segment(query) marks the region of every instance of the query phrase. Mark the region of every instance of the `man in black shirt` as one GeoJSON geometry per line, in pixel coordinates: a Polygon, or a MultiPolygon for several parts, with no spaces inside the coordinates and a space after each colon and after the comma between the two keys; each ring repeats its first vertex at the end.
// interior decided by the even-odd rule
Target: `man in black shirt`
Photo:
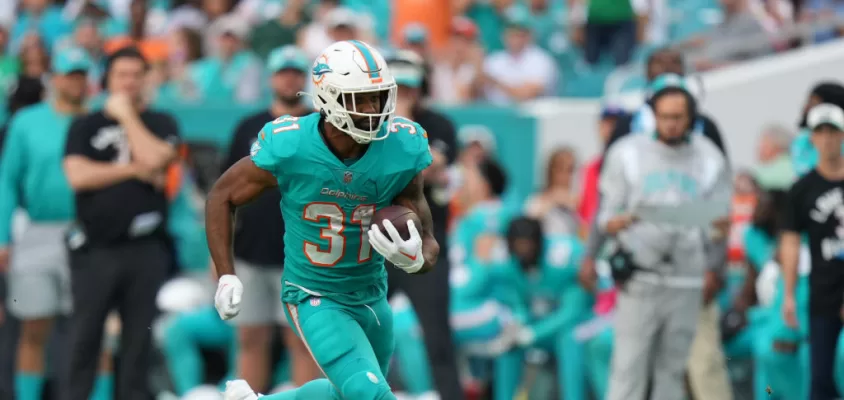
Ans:
{"type": "Polygon", "coordinates": [[[785,323],[793,328],[798,328],[797,307],[795,293],[797,284],[799,255],[802,235],[807,235],[811,260],[811,271],[809,277],[809,340],[811,359],[811,400],[827,400],[839,398],[834,375],[837,342],[842,328],[842,306],[844,302],[844,157],[840,151],[844,137],[844,110],[838,105],[823,103],[814,107],[809,111],[807,121],[812,133],[811,140],[819,155],[818,165],[793,185],[788,194],[788,204],[784,218],[784,225],[780,243],[780,252],[785,287],[782,310],[785,323]]]}
{"type": "Polygon", "coordinates": [[[150,326],[156,313],[155,296],[167,273],[172,259],[166,233],[168,201],[164,192],[165,170],[177,156],[178,127],[172,116],[147,109],[141,98],[147,63],[136,49],[128,48],[116,52],[107,60],[106,79],[109,96],[102,111],[90,113],[75,120],[69,129],[63,165],[68,181],[76,194],[76,223],[66,236],[70,253],[71,275],[74,313],[70,319],[68,373],[61,394],[66,400],[87,400],[91,392],[101,347],[105,320],[112,308],[119,311],[122,329],[116,398],[130,400],[148,398],[147,375],[151,350],[150,326]]]}
{"type": "MultiPolygon", "coordinates": [[[[449,266],[447,257],[440,257],[436,266],[432,272],[421,276],[406,274],[395,268],[387,268],[390,294],[400,291],[405,293],[412,303],[420,322],[436,388],[441,399],[458,400],[464,397],[461,389],[448,317],[449,303],[449,266]]],[[[441,254],[447,254],[446,241],[447,214],[448,208],[447,199],[441,199],[434,194],[441,189],[439,182],[448,165],[456,159],[457,148],[455,127],[445,116],[420,104],[423,67],[417,55],[407,51],[399,51],[392,59],[388,59],[388,64],[398,86],[396,116],[406,116],[419,123],[427,132],[434,161],[431,167],[425,170],[425,194],[431,209],[435,228],[434,235],[441,247],[441,254]]]]}
{"type": "MultiPolygon", "coordinates": [[[[252,388],[262,392],[269,389],[272,328],[277,323],[287,325],[282,303],[277,300],[281,289],[281,277],[284,260],[284,226],[279,205],[281,198],[281,192],[268,190],[252,203],[238,210],[235,228],[234,252],[236,270],[246,289],[242,297],[242,311],[230,321],[238,327],[238,377],[247,381],[252,388]]],[[[268,109],[247,117],[240,122],[235,131],[223,171],[227,170],[243,157],[248,157],[253,143],[266,123],[283,116],[304,116],[312,111],[298,94],[304,90],[310,63],[302,51],[293,46],[284,46],[271,52],[268,58],[267,69],[272,72],[270,83],[274,93],[273,101],[268,109]]],[[[320,373],[303,344],[288,326],[282,333],[286,347],[293,361],[292,381],[297,387],[319,377],[320,373]]]]}

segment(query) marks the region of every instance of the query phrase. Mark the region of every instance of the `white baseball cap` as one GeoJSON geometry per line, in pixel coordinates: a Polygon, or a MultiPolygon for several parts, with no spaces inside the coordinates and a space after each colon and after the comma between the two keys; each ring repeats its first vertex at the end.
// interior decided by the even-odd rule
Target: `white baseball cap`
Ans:
{"type": "Polygon", "coordinates": [[[844,110],[834,104],[824,103],[814,106],[809,112],[807,118],[807,122],[810,129],[814,130],[823,125],[830,125],[841,131],[844,131],[844,110]]]}

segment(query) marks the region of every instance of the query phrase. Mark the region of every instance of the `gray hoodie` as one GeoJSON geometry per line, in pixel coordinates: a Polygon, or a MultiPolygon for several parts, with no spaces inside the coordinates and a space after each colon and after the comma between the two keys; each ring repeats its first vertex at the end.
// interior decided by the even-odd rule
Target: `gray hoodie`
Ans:
{"type": "MultiPolygon", "coordinates": [[[[600,208],[597,218],[599,228],[604,229],[608,221],[619,214],[634,213],[638,206],[676,206],[684,202],[705,199],[729,199],[732,194],[732,182],[730,170],[723,153],[708,139],[700,135],[691,135],[686,143],[675,146],[669,146],[649,135],[628,135],[611,147],[605,159],[599,185],[601,196],[600,208]]],[[[708,251],[714,246],[709,239],[709,231],[705,228],[660,225],[649,222],[636,222],[615,237],[621,246],[632,253],[633,260],[641,267],[668,277],[697,279],[703,277],[703,271],[713,262],[708,251]]],[[[725,207],[724,216],[728,215],[729,209],[725,207]]]]}

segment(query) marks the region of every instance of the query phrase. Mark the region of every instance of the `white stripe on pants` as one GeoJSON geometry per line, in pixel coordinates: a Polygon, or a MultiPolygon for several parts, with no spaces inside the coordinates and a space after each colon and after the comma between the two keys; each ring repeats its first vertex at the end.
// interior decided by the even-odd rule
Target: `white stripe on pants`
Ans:
{"type": "Polygon", "coordinates": [[[700,288],[674,288],[630,279],[619,293],[615,323],[615,331],[608,400],[645,400],[651,383],[650,400],[675,400],[685,398],[685,374],[689,353],[697,327],[703,292],[700,288]]]}

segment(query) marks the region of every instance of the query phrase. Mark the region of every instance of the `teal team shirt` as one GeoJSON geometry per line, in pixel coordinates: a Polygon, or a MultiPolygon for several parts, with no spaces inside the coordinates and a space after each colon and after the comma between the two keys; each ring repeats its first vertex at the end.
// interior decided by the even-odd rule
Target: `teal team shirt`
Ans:
{"type": "Polygon", "coordinates": [[[385,297],[387,286],[383,257],[371,248],[365,235],[375,211],[391,204],[396,196],[423,170],[432,163],[426,132],[416,123],[404,118],[395,117],[391,124],[382,126],[379,136],[390,133],[386,139],[372,142],[364,154],[358,160],[339,160],[326,145],[319,131],[320,115],[315,113],[304,117],[281,117],[265,125],[251,151],[251,158],[255,165],[272,173],[277,179],[282,196],[280,205],[285,224],[285,262],[282,297],[283,302],[298,304],[310,296],[324,296],[346,305],[366,304],[385,297]]]}
{"type": "Polygon", "coordinates": [[[74,115],[58,113],[48,101],[19,110],[10,122],[6,140],[0,160],[0,246],[9,244],[11,237],[11,225],[12,215],[17,207],[25,208],[32,221],[39,222],[71,221],[75,213],[74,195],[65,176],[62,165],[68,129],[74,115]]]}

